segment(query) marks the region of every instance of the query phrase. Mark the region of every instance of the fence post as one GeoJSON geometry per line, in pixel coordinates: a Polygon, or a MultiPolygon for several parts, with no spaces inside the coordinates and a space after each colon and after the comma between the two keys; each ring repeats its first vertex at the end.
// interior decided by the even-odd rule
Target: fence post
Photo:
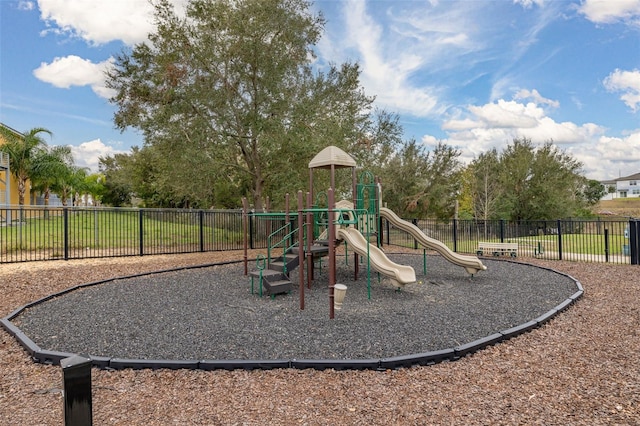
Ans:
{"type": "Polygon", "coordinates": [[[630,262],[632,265],[636,265],[640,264],[640,244],[640,227],[638,226],[639,222],[637,219],[629,219],[629,240],[630,258],[630,262]]]}
{"type": "Polygon", "coordinates": [[[387,245],[390,245],[390,222],[387,220],[385,220],[385,224],[386,224],[385,228],[387,239],[387,245]]]}
{"type": "Polygon", "coordinates": [[[505,226],[505,221],[506,220],[502,219],[500,221],[500,242],[504,242],[505,226]]]}
{"type": "MultiPolygon", "coordinates": [[[[414,237],[414,249],[418,250],[418,243],[416,239],[414,237]]],[[[413,225],[417,227],[417,218],[413,218],[412,221],[413,225]]]]}
{"type": "Polygon", "coordinates": [[[144,255],[144,229],[143,210],[139,208],[138,220],[139,218],[139,255],[142,256],[144,255]]]}
{"type": "Polygon", "coordinates": [[[199,209],[198,213],[199,225],[199,246],[200,252],[204,252],[204,211],[199,209]]]}
{"type": "Polygon", "coordinates": [[[558,242],[558,246],[559,260],[563,260],[563,255],[562,236],[561,221],[559,218],[557,221],[557,228],[558,242]]]}
{"type": "MultiPolygon", "coordinates": [[[[609,261],[609,255],[610,251],[609,242],[609,232],[608,228],[604,228],[604,244],[605,258],[605,262],[608,263],[609,261]]],[[[600,221],[598,221],[598,225],[600,225],[600,221]]]]}
{"type": "Polygon", "coordinates": [[[74,356],[62,359],[60,362],[62,368],[63,376],[64,408],[64,426],[92,426],[92,405],[91,382],[91,359],[82,356],[74,355],[74,356]]]}
{"type": "Polygon", "coordinates": [[[250,249],[254,249],[254,219],[252,210],[247,212],[248,222],[249,242],[249,247],[250,249]]]}
{"type": "Polygon", "coordinates": [[[453,251],[456,252],[458,251],[457,246],[457,237],[458,231],[457,227],[458,221],[457,219],[453,219],[453,251]]]}
{"type": "Polygon", "coordinates": [[[64,260],[69,260],[69,226],[68,207],[64,206],[63,209],[63,234],[64,232],[63,241],[63,250],[64,260]]]}

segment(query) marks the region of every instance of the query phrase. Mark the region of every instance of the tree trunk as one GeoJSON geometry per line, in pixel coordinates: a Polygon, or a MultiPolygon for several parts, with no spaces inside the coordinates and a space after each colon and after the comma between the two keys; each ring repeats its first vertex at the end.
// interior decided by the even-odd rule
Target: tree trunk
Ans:
{"type": "Polygon", "coordinates": [[[18,180],[18,204],[22,206],[23,204],[24,206],[26,187],[26,179],[22,178],[21,178],[19,179],[18,180]]]}
{"type": "Polygon", "coordinates": [[[263,192],[264,182],[261,178],[254,179],[254,188],[253,192],[254,206],[256,212],[263,212],[263,192]]]}

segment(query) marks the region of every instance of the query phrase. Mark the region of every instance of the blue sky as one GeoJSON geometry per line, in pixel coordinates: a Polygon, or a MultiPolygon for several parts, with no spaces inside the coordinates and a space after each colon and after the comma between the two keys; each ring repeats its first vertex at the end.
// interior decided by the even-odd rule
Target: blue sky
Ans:
{"type": "MultiPolygon", "coordinates": [[[[465,162],[494,147],[500,150],[517,137],[527,137],[538,145],[550,140],[584,163],[584,175],[597,179],[611,179],[640,172],[640,0],[522,0],[326,1],[315,1],[313,8],[328,19],[324,36],[317,48],[319,70],[328,64],[355,60],[362,65],[361,82],[367,94],[376,96],[376,106],[399,114],[407,139],[413,138],[430,147],[440,140],[459,149],[465,162]]],[[[98,156],[127,151],[144,142],[135,131],[118,132],[112,122],[114,107],[107,102],[109,92],[104,86],[103,72],[120,49],[143,41],[152,29],[148,0],[0,0],[0,122],[20,131],[42,126],[52,131],[51,145],[72,145],[77,164],[97,170],[98,156]]],[[[173,0],[180,10],[186,0],[173,0]]]]}

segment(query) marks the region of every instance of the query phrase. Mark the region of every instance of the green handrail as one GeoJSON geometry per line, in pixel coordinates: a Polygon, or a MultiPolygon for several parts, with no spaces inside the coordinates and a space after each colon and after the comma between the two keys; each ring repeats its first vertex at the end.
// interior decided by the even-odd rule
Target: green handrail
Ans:
{"type": "MultiPolygon", "coordinates": [[[[271,233],[267,238],[267,256],[268,264],[271,264],[272,257],[271,255],[272,249],[282,246],[283,268],[283,272],[286,276],[287,271],[287,267],[286,256],[287,252],[292,248],[299,244],[295,242],[287,245],[287,241],[295,241],[294,235],[298,232],[299,228],[289,229],[287,233],[278,241],[272,244],[271,241],[272,237],[274,237],[279,233],[285,229],[292,228],[291,223],[287,223],[277,230],[271,233]]],[[[303,239],[306,241],[306,234],[303,239]]]]}

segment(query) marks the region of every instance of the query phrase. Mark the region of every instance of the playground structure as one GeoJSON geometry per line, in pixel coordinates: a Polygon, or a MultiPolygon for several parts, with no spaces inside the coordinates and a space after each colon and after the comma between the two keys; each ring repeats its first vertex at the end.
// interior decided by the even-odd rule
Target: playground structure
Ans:
{"type": "Polygon", "coordinates": [[[254,293],[255,278],[259,279],[258,292],[262,296],[263,287],[268,295],[290,292],[293,286],[288,274],[299,266],[300,309],[304,310],[305,267],[306,263],[306,286],[310,289],[313,278],[315,261],[328,256],[329,280],[329,302],[330,318],[334,317],[334,291],[336,283],[336,247],[344,242],[346,252],[349,247],[354,251],[354,280],[359,276],[359,255],[366,262],[368,297],[371,298],[371,270],[387,277],[397,289],[417,281],[414,268],[392,262],[380,248],[380,235],[378,231],[381,218],[385,218],[395,227],[409,234],[426,249],[434,250],[455,265],[463,267],[471,276],[487,268],[477,257],[456,254],[441,242],[425,235],[417,226],[398,217],[392,210],[382,207],[380,184],[367,172],[361,173],[360,182],[356,182],[356,162],[340,148],[329,146],[316,155],[309,163],[310,175],[310,188],[304,204],[302,191],[298,192],[297,228],[292,220],[293,215],[289,210],[289,198],[287,193],[285,213],[253,213],[254,217],[266,220],[268,248],[267,257],[260,256],[257,260],[257,269],[248,273],[247,247],[248,209],[247,199],[243,199],[243,221],[245,232],[244,257],[245,275],[251,275],[251,288],[254,293]],[[335,173],[337,168],[352,168],[352,200],[335,201],[335,173]],[[316,204],[312,205],[313,193],[313,174],[315,169],[330,169],[330,186],[326,193],[320,193],[316,198],[316,204]],[[272,232],[271,226],[276,220],[285,224],[272,232]],[[319,207],[322,199],[326,199],[326,206],[319,207]],[[272,252],[276,250],[281,254],[276,257],[272,252]],[[373,245],[371,239],[376,239],[373,245]]]}

